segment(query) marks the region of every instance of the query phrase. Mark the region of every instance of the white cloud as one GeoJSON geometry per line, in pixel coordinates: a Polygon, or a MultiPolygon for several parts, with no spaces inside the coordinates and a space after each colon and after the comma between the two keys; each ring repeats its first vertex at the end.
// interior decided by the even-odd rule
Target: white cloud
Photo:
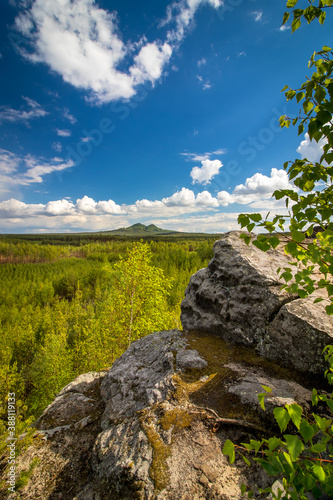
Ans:
{"type": "Polygon", "coordinates": [[[79,211],[86,214],[93,214],[97,213],[96,207],[97,203],[91,198],[85,195],[82,199],[78,199],[76,202],[76,206],[79,211]]]}
{"type": "Polygon", "coordinates": [[[214,176],[218,174],[220,169],[223,165],[220,160],[212,160],[206,159],[201,161],[202,167],[194,167],[191,171],[190,175],[192,179],[192,183],[208,184],[214,176]]]}
{"type": "Polygon", "coordinates": [[[194,205],[195,201],[195,196],[193,192],[193,191],[183,187],[180,192],[179,190],[170,197],[164,198],[163,197],[162,202],[167,206],[175,206],[180,205],[185,206],[194,205]]]}
{"type": "Polygon", "coordinates": [[[63,148],[62,149],[62,144],[59,142],[53,142],[51,146],[52,148],[53,149],[58,152],[61,152],[63,148]]]}
{"type": "Polygon", "coordinates": [[[14,173],[18,168],[20,161],[18,157],[12,153],[6,150],[0,149],[0,174],[2,175],[6,175],[14,173]]]}
{"type": "Polygon", "coordinates": [[[206,64],[207,62],[208,61],[204,58],[201,59],[197,61],[197,66],[200,67],[206,64]]]}
{"type": "Polygon", "coordinates": [[[64,110],[63,114],[64,118],[68,120],[71,124],[75,124],[77,121],[77,120],[70,112],[68,108],[64,108],[64,110]]]}
{"type": "Polygon", "coordinates": [[[74,205],[72,202],[65,199],[60,200],[52,201],[51,201],[46,204],[45,207],[43,205],[43,212],[48,215],[52,216],[65,215],[69,215],[74,213],[74,205]]]}
{"type": "Polygon", "coordinates": [[[206,81],[204,81],[202,76],[198,75],[196,76],[199,81],[202,85],[203,90],[205,90],[211,88],[212,85],[211,84],[208,80],[206,81]]]}
{"type": "Polygon", "coordinates": [[[287,171],[280,169],[272,168],[270,177],[264,175],[260,173],[256,173],[251,177],[246,179],[245,184],[241,184],[235,187],[234,194],[238,195],[263,194],[271,193],[277,189],[290,189],[293,187],[289,181],[287,171]]]}
{"type": "MultiPolygon", "coordinates": [[[[269,177],[259,173],[254,174],[252,177],[246,179],[245,184],[241,184],[236,186],[232,193],[228,193],[227,191],[222,191],[217,194],[217,198],[222,206],[228,206],[229,204],[236,203],[247,205],[252,204],[253,209],[260,207],[265,208],[265,206],[275,190],[282,189],[295,189],[293,184],[289,181],[287,172],[286,171],[273,168],[269,177]]],[[[284,200],[283,202],[277,206],[284,206],[284,200]]]]}
{"type": "Polygon", "coordinates": [[[30,120],[37,118],[43,117],[49,113],[43,109],[41,105],[34,100],[27,97],[21,96],[25,101],[30,109],[26,110],[22,109],[19,110],[11,108],[7,106],[0,106],[0,123],[5,121],[14,123],[19,122],[23,122],[27,125],[30,120]]]}
{"type": "Polygon", "coordinates": [[[251,14],[253,17],[255,21],[256,22],[260,22],[262,20],[263,12],[264,11],[255,11],[251,12],[251,14]]]}
{"type": "Polygon", "coordinates": [[[193,162],[202,161],[209,159],[213,156],[219,156],[224,154],[228,151],[227,150],[222,148],[212,152],[208,152],[200,154],[188,152],[180,153],[182,157],[183,155],[187,161],[195,161],[193,162]]]}
{"type": "Polygon", "coordinates": [[[237,57],[246,56],[246,52],[244,51],[239,52],[237,53],[237,57]]]}
{"type": "Polygon", "coordinates": [[[106,214],[121,214],[125,213],[121,206],[118,205],[111,199],[107,201],[99,201],[96,205],[96,210],[100,212],[106,214]]]}
{"type": "Polygon", "coordinates": [[[72,133],[70,130],[66,129],[56,129],[56,132],[58,136],[63,137],[69,137],[73,134],[72,133]]]}
{"type": "Polygon", "coordinates": [[[42,158],[37,158],[31,155],[27,155],[21,157],[5,150],[0,149],[0,178],[1,190],[2,192],[11,193],[16,192],[19,186],[25,186],[36,183],[42,183],[45,175],[64,170],[73,166],[73,160],[66,161],[61,158],[55,157],[50,160],[46,160],[42,158]]]}
{"type": "Polygon", "coordinates": [[[26,171],[19,176],[16,177],[16,181],[23,185],[26,185],[34,183],[43,183],[43,176],[50,174],[54,172],[59,172],[63,170],[67,169],[73,166],[74,162],[71,160],[65,161],[60,158],[54,158],[53,161],[47,161],[43,159],[39,159],[29,155],[22,160],[26,167],[28,167],[26,171]]]}
{"type": "Polygon", "coordinates": [[[314,141],[311,141],[308,133],[305,134],[305,139],[301,142],[299,147],[297,148],[297,152],[300,154],[302,159],[307,158],[311,163],[319,162],[321,157],[323,153],[323,146],[328,143],[326,138],[321,138],[318,142],[314,141]]]}
{"type": "Polygon", "coordinates": [[[217,9],[221,4],[221,0],[181,0],[170,5],[167,9],[167,19],[160,24],[164,26],[174,23],[175,27],[169,29],[164,42],[159,40],[148,42],[143,36],[138,43],[124,42],[118,28],[117,14],[98,7],[93,0],[82,0],[74,2],[70,0],[31,0],[29,8],[21,11],[15,21],[16,29],[26,38],[30,45],[26,48],[19,47],[22,56],[35,63],[46,63],[52,70],[61,75],[64,80],[74,86],[89,92],[89,102],[99,104],[120,99],[128,99],[135,95],[137,86],[146,82],[153,84],[160,79],[174,51],[184,37],[187,29],[200,5],[207,4],[217,9]]]}
{"type": "Polygon", "coordinates": [[[146,81],[153,83],[160,78],[164,67],[169,60],[172,54],[172,48],[167,42],[162,45],[156,43],[149,43],[142,47],[138,55],[134,59],[134,65],[129,69],[133,80],[134,85],[142,84],[146,81]]]}
{"type": "Polygon", "coordinates": [[[283,32],[289,30],[291,27],[292,26],[282,25],[279,29],[279,31],[283,32]]]}
{"type": "Polygon", "coordinates": [[[211,193],[210,193],[207,191],[203,191],[197,195],[196,200],[197,205],[207,206],[212,207],[218,207],[219,205],[219,203],[217,199],[212,197],[211,193]]]}
{"type": "Polygon", "coordinates": [[[206,90],[212,87],[211,83],[208,81],[204,83],[203,84],[203,90],[206,90]]]}
{"type": "Polygon", "coordinates": [[[44,204],[26,204],[18,200],[14,199],[10,199],[5,201],[0,202],[0,217],[7,218],[28,217],[35,216],[41,214],[44,208],[44,204]]]}

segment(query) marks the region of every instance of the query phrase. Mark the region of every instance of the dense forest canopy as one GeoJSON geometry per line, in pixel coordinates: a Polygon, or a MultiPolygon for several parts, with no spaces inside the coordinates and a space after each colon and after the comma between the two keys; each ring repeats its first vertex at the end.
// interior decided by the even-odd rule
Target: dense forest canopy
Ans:
{"type": "Polygon", "coordinates": [[[100,241],[94,234],[89,237],[74,235],[65,235],[74,238],[74,244],[69,245],[58,236],[38,238],[26,235],[21,237],[0,238],[0,327],[2,347],[0,357],[0,419],[5,418],[7,392],[15,392],[19,405],[19,411],[23,419],[32,416],[37,417],[61,388],[79,374],[109,368],[114,360],[125,350],[132,341],[156,330],[180,327],[180,303],[191,275],[199,269],[206,266],[212,255],[212,246],[216,236],[210,236],[193,239],[149,239],[144,241],[110,238],[106,241],[100,241]]]}

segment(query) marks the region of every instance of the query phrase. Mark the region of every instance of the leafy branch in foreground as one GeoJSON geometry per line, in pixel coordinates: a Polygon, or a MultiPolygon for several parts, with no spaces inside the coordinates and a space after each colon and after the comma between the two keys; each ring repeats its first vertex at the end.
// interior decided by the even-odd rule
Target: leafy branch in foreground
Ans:
{"type": "MultiPolygon", "coordinates": [[[[287,214],[274,216],[270,221],[269,214],[264,218],[259,213],[241,214],[237,221],[250,232],[256,227],[264,228],[269,234],[260,234],[254,244],[264,251],[278,246],[280,242],[277,232],[285,232],[285,224],[289,224],[290,236],[284,250],[295,260],[291,264],[297,268],[293,274],[291,268],[284,268],[281,275],[287,283],[294,279],[291,285],[284,285],[288,292],[297,293],[303,298],[309,295],[317,288],[325,288],[332,302],[325,308],[328,314],[333,314],[333,284],[331,278],[333,274],[333,224],[332,220],[333,206],[333,123],[332,119],[333,109],[332,99],[333,93],[333,50],[325,45],[321,51],[312,55],[309,66],[315,68],[313,74],[295,91],[286,86],[284,89],[287,100],[296,99],[298,103],[303,102],[299,115],[291,122],[294,126],[298,123],[298,135],[302,134],[306,128],[310,140],[319,143],[323,152],[319,162],[312,162],[307,159],[297,159],[293,162],[285,162],[284,167],[288,174],[289,181],[293,182],[295,189],[276,190],[272,196],[277,200],[285,198],[287,214]],[[320,230],[312,241],[307,245],[302,244],[306,237],[312,235],[316,225],[320,230]],[[317,280],[312,277],[316,265],[323,276],[317,280]]],[[[289,127],[291,120],[284,116],[280,118],[280,127],[289,127]]],[[[252,238],[248,235],[241,235],[248,245],[252,238]]]]}
{"type": "MultiPolygon", "coordinates": [[[[261,490],[260,493],[271,493],[274,498],[308,499],[307,493],[312,492],[316,499],[324,493],[333,497],[333,420],[316,414],[305,415],[303,409],[296,403],[274,408],[273,414],[282,434],[286,431],[289,423],[293,424],[292,434],[285,434],[258,441],[253,439],[248,443],[241,443],[241,447],[228,440],[224,444],[223,453],[228,456],[231,464],[235,461],[237,453],[241,456],[247,465],[251,465],[250,460],[259,463],[270,476],[283,476],[283,486],[285,491],[278,496],[273,492],[271,487],[261,490]]],[[[312,404],[317,405],[319,401],[326,403],[328,412],[333,411],[333,395],[318,395],[317,391],[313,388],[312,404]]],[[[325,358],[329,363],[330,367],[325,374],[332,385],[333,379],[333,346],[324,348],[327,352],[325,358]]],[[[263,386],[265,392],[257,396],[264,410],[264,400],[271,392],[270,388],[263,386]]],[[[247,492],[249,498],[253,498],[253,491],[247,491],[247,486],[242,484],[242,493],[247,492]]]]}

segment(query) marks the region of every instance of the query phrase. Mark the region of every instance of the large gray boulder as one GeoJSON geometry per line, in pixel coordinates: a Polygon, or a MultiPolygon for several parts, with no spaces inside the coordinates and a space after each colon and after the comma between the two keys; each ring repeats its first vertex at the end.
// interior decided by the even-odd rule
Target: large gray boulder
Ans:
{"type": "Polygon", "coordinates": [[[326,301],[314,305],[313,298],[301,299],[282,290],[283,280],[279,279],[278,268],[290,267],[289,259],[282,249],[263,252],[252,245],[246,245],[240,237],[240,232],[235,231],[226,234],[214,244],[214,256],[206,269],[202,269],[192,276],[185,293],[185,298],[181,305],[181,320],[184,330],[195,330],[217,334],[232,343],[250,346],[263,356],[303,372],[322,373],[326,367],[322,353],[325,346],[333,343],[333,319],[327,315],[324,308],[326,301]]]}
{"type": "Polygon", "coordinates": [[[17,473],[27,470],[37,457],[38,462],[31,474],[28,484],[10,496],[9,500],[28,499],[53,500],[57,499],[86,500],[163,500],[203,500],[208,499],[241,500],[241,482],[264,488],[272,482],[259,467],[248,469],[240,458],[231,466],[221,450],[226,439],[241,442],[263,435],[264,429],[274,427],[273,407],[295,402],[308,409],[311,401],[311,392],[305,381],[301,381],[298,374],[258,357],[250,348],[232,348],[220,337],[208,334],[172,330],[152,334],[136,342],[116,361],[108,372],[81,375],[62,390],[36,423],[37,432],[32,443],[18,459],[17,473]],[[266,401],[266,413],[259,406],[257,395],[263,391],[262,384],[272,387],[272,394],[266,401]]]}

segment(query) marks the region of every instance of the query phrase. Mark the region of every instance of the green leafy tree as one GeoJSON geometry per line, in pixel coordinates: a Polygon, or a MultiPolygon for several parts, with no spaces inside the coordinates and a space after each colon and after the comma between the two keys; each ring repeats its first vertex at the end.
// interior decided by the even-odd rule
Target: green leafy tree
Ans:
{"type": "MultiPolygon", "coordinates": [[[[299,115],[292,120],[287,115],[280,118],[280,127],[298,126],[298,135],[306,131],[310,139],[322,144],[323,152],[319,162],[311,162],[306,158],[284,163],[284,167],[288,174],[289,180],[294,182],[295,190],[277,190],[272,195],[278,200],[285,198],[288,215],[276,215],[271,221],[268,214],[264,220],[260,214],[241,214],[238,222],[250,232],[256,227],[262,228],[269,233],[259,235],[255,240],[251,234],[242,234],[247,245],[251,242],[263,251],[277,247],[280,243],[278,229],[287,237],[286,252],[294,260],[290,263],[297,269],[285,268],[280,273],[286,284],[282,287],[305,298],[317,289],[326,289],[330,304],[325,307],[328,314],[333,314],[333,256],[332,252],[333,234],[333,189],[332,185],[333,171],[333,106],[332,102],[333,88],[333,50],[325,45],[322,50],[313,54],[308,67],[313,69],[312,75],[296,90],[286,87],[284,89],[287,100],[295,100],[302,105],[299,115]],[[310,243],[303,241],[314,232],[315,226],[319,226],[319,232],[310,243]],[[317,266],[324,277],[315,280],[313,272],[317,266]],[[289,232],[284,232],[288,222],[289,232]]],[[[328,417],[333,413],[333,395],[321,395],[313,388],[312,404],[317,405],[319,401],[326,404],[326,415],[322,416],[314,413],[308,416],[299,405],[293,404],[275,408],[274,415],[282,435],[259,441],[253,440],[238,447],[228,439],[223,450],[233,463],[238,452],[249,466],[251,456],[270,476],[283,476],[283,489],[276,495],[268,488],[262,492],[271,493],[274,498],[308,499],[308,491],[318,498],[324,493],[333,498],[333,419],[328,417]],[[287,430],[293,434],[282,434],[287,430]]],[[[288,0],[287,8],[292,9],[284,14],[283,23],[287,22],[292,14],[292,33],[300,27],[303,19],[310,23],[316,19],[323,25],[327,10],[333,6],[333,0],[308,0],[306,9],[296,8],[302,3],[298,0],[288,0]]],[[[325,373],[329,383],[333,384],[333,346],[327,346],[325,358],[330,367],[325,373]]],[[[272,390],[264,386],[265,392],[259,395],[260,405],[265,409],[264,399],[272,390]]],[[[249,491],[247,496],[252,497],[254,492],[249,491]]],[[[247,491],[247,487],[243,484],[242,491],[247,491]]],[[[315,302],[323,299],[318,297],[315,302]]]]}
{"type": "Polygon", "coordinates": [[[122,258],[113,266],[113,282],[108,305],[109,307],[110,327],[122,343],[128,347],[132,341],[157,330],[169,328],[172,319],[168,310],[167,297],[171,288],[171,280],[166,278],[162,270],[151,265],[152,255],[148,244],[136,243],[129,251],[126,259],[122,258]]]}

